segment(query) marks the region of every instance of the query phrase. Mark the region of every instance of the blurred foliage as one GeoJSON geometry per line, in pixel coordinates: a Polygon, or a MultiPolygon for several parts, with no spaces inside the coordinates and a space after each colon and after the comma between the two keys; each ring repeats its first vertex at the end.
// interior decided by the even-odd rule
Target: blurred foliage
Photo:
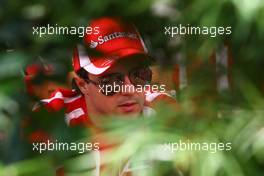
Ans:
{"type": "Polygon", "coordinates": [[[263,103],[264,81],[263,77],[264,55],[263,45],[264,41],[264,2],[260,0],[209,0],[121,0],[102,1],[96,0],[63,1],[59,0],[49,1],[33,1],[1,0],[0,5],[0,129],[0,175],[8,176],[53,175],[56,167],[63,162],[70,165],[69,170],[75,169],[76,175],[83,175],[82,166],[79,170],[73,167],[87,162],[85,155],[76,156],[78,161],[72,160],[75,165],[71,165],[71,157],[77,154],[65,152],[49,152],[41,155],[32,151],[32,147],[21,140],[20,126],[22,119],[28,116],[35,116],[36,120],[33,125],[41,125],[52,134],[55,139],[66,141],[74,141],[82,139],[89,139],[90,135],[86,129],[78,128],[70,129],[65,126],[62,112],[52,115],[42,112],[34,115],[31,111],[31,99],[25,94],[23,79],[21,72],[23,67],[39,58],[43,58],[49,62],[56,64],[60,69],[61,75],[65,75],[71,68],[72,47],[82,40],[78,36],[68,35],[54,35],[39,37],[32,34],[32,27],[58,24],[62,26],[86,26],[91,19],[103,16],[118,16],[135,23],[142,35],[152,55],[156,58],[158,63],[167,68],[175,64],[191,64],[197,57],[206,65],[209,57],[220,47],[224,44],[229,45],[234,61],[232,72],[233,90],[217,94],[217,98],[212,98],[211,93],[208,88],[212,75],[203,67],[194,74],[191,85],[177,92],[177,99],[182,107],[179,113],[161,106],[154,118],[141,118],[129,120],[110,118],[104,124],[108,137],[117,137],[122,141],[122,145],[110,157],[111,163],[108,169],[113,170],[120,159],[129,158],[134,155],[144,158],[151,158],[154,166],[151,170],[137,173],[140,175],[209,175],[213,176],[220,175],[258,176],[264,174],[264,120],[263,103]],[[181,139],[202,142],[232,142],[232,151],[219,151],[214,154],[203,151],[175,151],[167,156],[166,152],[154,151],[157,155],[153,156],[150,152],[153,146],[170,142],[177,142],[181,139]],[[201,35],[169,37],[164,34],[164,26],[175,26],[179,24],[188,24],[196,26],[232,26],[232,32],[230,36],[205,37],[201,35]]]}

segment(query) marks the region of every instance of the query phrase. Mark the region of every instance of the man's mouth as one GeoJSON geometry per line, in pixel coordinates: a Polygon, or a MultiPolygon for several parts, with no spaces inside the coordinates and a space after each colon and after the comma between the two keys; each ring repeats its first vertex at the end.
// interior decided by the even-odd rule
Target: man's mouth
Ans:
{"type": "Polygon", "coordinates": [[[120,107],[122,111],[128,113],[128,112],[132,112],[135,111],[136,107],[136,104],[138,104],[134,101],[127,101],[129,102],[125,102],[118,105],[119,109],[120,107]]]}

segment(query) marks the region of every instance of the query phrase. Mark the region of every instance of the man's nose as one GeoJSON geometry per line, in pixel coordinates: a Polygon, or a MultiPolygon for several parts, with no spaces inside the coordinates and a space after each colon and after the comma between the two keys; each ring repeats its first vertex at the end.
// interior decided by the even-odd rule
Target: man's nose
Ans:
{"type": "Polygon", "coordinates": [[[133,87],[133,85],[130,80],[128,75],[124,75],[124,80],[123,84],[126,85],[132,85],[133,87]]]}

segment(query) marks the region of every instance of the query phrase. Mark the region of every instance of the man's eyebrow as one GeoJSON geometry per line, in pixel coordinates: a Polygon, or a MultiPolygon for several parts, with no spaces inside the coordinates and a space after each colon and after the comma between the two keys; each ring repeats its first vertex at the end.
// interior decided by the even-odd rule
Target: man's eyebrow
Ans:
{"type": "Polygon", "coordinates": [[[101,78],[109,75],[118,74],[122,72],[113,71],[115,72],[104,73],[99,76],[101,78]]]}
{"type": "Polygon", "coordinates": [[[149,67],[148,65],[143,64],[139,64],[135,66],[130,69],[130,71],[135,70],[133,69],[137,69],[149,67]]]}

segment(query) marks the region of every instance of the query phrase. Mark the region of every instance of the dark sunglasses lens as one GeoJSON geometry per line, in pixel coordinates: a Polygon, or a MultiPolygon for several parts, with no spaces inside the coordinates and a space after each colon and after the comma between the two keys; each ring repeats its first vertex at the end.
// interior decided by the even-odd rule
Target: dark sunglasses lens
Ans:
{"type": "Polygon", "coordinates": [[[135,70],[134,71],[130,73],[130,79],[132,83],[136,86],[141,85],[139,86],[143,86],[149,84],[150,84],[152,77],[152,73],[150,69],[148,68],[143,68],[135,70]]]}
{"type": "MultiPolygon", "coordinates": [[[[121,90],[117,88],[119,87],[117,86],[122,86],[124,81],[124,75],[119,73],[114,73],[112,74],[106,75],[101,78],[99,82],[100,86],[103,87],[102,91],[101,91],[104,95],[109,96],[111,96],[118,92],[117,90],[121,90]]],[[[149,84],[151,84],[150,83],[152,79],[152,71],[148,68],[139,68],[141,69],[137,69],[129,73],[129,78],[131,82],[134,86],[143,86],[149,84]]]]}
{"type": "Polygon", "coordinates": [[[114,73],[115,74],[110,74],[102,77],[100,81],[98,82],[100,82],[100,86],[103,87],[102,93],[107,96],[111,96],[114,95],[117,91],[117,87],[122,85],[123,83],[124,76],[122,74],[114,73]]]}

